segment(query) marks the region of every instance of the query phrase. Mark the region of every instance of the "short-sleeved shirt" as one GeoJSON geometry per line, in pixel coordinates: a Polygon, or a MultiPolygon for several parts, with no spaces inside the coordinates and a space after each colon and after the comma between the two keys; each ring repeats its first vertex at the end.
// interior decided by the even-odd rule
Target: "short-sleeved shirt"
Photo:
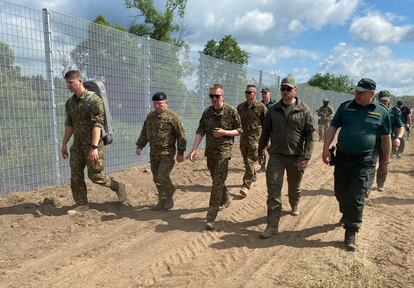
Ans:
{"type": "Polygon", "coordinates": [[[386,108],[379,104],[377,100],[373,99],[372,103],[366,106],[361,106],[354,100],[347,101],[341,104],[338,110],[334,116],[330,126],[337,128],[341,128],[338,138],[338,150],[344,153],[355,154],[370,153],[375,151],[381,135],[389,135],[391,132],[391,126],[389,114],[386,108]]]}
{"type": "Polygon", "coordinates": [[[261,135],[262,127],[267,111],[267,109],[265,105],[259,101],[256,100],[249,109],[247,101],[244,102],[238,105],[237,110],[240,116],[243,132],[240,138],[240,144],[251,145],[257,143],[261,135]]]}
{"type": "Polygon", "coordinates": [[[221,128],[225,130],[236,130],[242,134],[241,120],[236,108],[226,103],[224,103],[223,107],[216,110],[212,105],[205,109],[199,122],[199,125],[195,134],[206,135],[206,144],[205,155],[206,157],[231,158],[233,144],[234,142],[234,137],[230,136],[226,136],[215,138],[212,133],[214,128],[221,128]]]}
{"type": "Polygon", "coordinates": [[[66,113],[65,125],[73,128],[74,144],[78,145],[87,146],[91,145],[92,139],[92,133],[93,127],[102,127],[104,123],[105,110],[102,98],[98,95],[94,94],[88,98],[88,91],[85,89],[83,93],[79,97],[74,94],[67,100],[65,105],[66,113]]]}
{"type": "Polygon", "coordinates": [[[400,128],[404,126],[404,124],[401,111],[396,107],[394,106],[389,109],[389,112],[391,124],[391,130],[393,134],[395,131],[395,129],[400,128]]]}
{"type": "Polygon", "coordinates": [[[171,110],[168,109],[161,113],[154,111],[150,112],[147,116],[139,138],[136,143],[138,148],[144,148],[149,141],[150,147],[150,155],[154,156],[167,155],[175,155],[176,151],[175,143],[177,143],[178,154],[182,155],[186,149],[186,145],[185,132],[181,121],[178,115],[171,110]]]}

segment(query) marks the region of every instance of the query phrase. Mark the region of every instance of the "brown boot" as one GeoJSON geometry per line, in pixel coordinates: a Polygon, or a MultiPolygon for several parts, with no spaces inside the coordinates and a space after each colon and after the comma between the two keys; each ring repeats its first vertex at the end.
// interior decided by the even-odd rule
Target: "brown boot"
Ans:
{"type": "Polygon", "coordinates": [[[115,192],[116,192],[118,199],[119,202],[122,203],[126,201],[127,197],[126,187],[124,183],[118,181],[114,181],[117,183],[117,188],[115,192]]]}

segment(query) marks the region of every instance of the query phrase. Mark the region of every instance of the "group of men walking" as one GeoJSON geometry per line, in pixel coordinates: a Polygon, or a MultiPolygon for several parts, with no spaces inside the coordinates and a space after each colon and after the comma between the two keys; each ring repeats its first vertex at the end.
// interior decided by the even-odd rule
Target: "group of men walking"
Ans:
{"type": "MultiPolygon", "coordinates": [[[[245,168],[240,191],[240,197],[248,197],[252,186],[257,178],[255,166],[258,162],[266,173],[267,196],[267,227],[259,236],[265,239],[277,234],[282,208],[281,194],[285,170],[287,175],[289,203],[291,207],[291,215],[299,216],[300,183],[313,151],[314,122],[309,107],[298,98],[298,88],[294,78],[289,76],[282,79],[280,87],[281,98],[279,102],[271,99],[269,89],[262,89],[262,102],[256,99],[257,89],[256,85],[247,85],[245,92],[246,100],[235,108],[225,102],[224,89],[220,84],[215,84],[208,90],[212,105],[205,109],[199,122],[189,159],[194,162],[200,142],[206,137],[205,154],[212,181],[212,185],[206,224],[206,230],[212,230],[219,211],[228,207],[231,203],[226,182],[235,137],[240,135],[240,147],[245,168]],[[266,151],[269,156],[266,167],[266,151]]],[[[377,156],[380,150],[378,175],[386,174],[391,152],[391,133],[395,127],[394,146],[399,146],[401,135],[400,123],[396,120],[391,123],[392,113],[374,99],[375,83],[372,79],[362,79],[356,87],[355,98],[342,104],[332,118],[333,111],[327,100],[318,112],[325,117],[320,123],[320,140],[324,139],[323,158],[324,163],[332,163],[333,157],[329,149],[338,128],[340,128],[335,163],[335,192],[345,230],[345,242],[348,249],[355,250],[355,234],[361,225],[365,198],[368,194],[377,156]],[[325,133],[326,119],[333,120],[325,133]]],[[[71,187],[76,207],[72,210],[80,212],[89,209],[83,171],[86,164],[88,168],[88,176],[93,182],[110,188],[116,192],[121,203],[126,200],[125,184],[102,175],[104,164],[104,146],[100,138],[104,111],[101,97],[94,97],[91,110],[85,100],[87,92],[78,71],[69,71],[65,76],[68,88],[75,94],[66,102],[66,114],[65,131],[62,146],[62,154],[65,159],[69,156],[66,146],[73,133],[75,139],[71,151],[71,187]]],[[[154,110],[148,114],[136,144],[136,155],[140,156],[143,148],[149,143],[150,151],[151,170],[158,193],[158,202],[153,209],[173,209],[175,187],[169,176],[176,162],[183,162],[186,148],[185,132],[179,116],[168,108],[168,96],[161,91],[152,95],[154,110]]],[[[388,93],[382,92],[382,97],[384,101],[388,93]]]]}

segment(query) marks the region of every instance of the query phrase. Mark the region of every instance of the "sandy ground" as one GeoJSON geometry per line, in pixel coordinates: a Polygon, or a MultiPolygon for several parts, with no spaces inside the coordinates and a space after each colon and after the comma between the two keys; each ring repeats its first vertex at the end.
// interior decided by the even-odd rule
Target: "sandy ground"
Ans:
{"type": "Polygon", "coordinates": [[[280,225],[280,235],[266,240],[259,239],[259,232],[265,228],[266,200],[265,176],[262,172],[246,199],[237,197],[243,172],[242,160],[237,150],[230,163],[231,169],[227,183],[234,199],[230,207],[220,212],[216,223],[217,231],[204,231],[211,181],[203,157],[193,163],[187,160],[175,166],[172,177],[177,187],[174,210],[170,211],[151,211],[151,207],[156,201],[155,187],[148,165],[111,175],[127,183],[129,191],[129,204],[117,204],[115,193],[88,182],[91,209],[84,214],[68,215],[67,212],[73,204],[69,186],[49,187],[30,193],[13,193],[0,199],[0,287],[336,287],[414,287],[413,259],[414,225],[414,140],[410,140],[403,158],[392,161],[385,192],[379,192],[374,188],[364,214],[364,224],[357,238],[358,252],[345,252],[343,245],[344,230],[336,224],[340,217],[336,200],[333,194],[333,169],[323,164],[320,158],[322,143],[316,143],[313,157],[303,179],[300,217],[290,216],[286,187],[283,191],[284,210],[280,225]]]}

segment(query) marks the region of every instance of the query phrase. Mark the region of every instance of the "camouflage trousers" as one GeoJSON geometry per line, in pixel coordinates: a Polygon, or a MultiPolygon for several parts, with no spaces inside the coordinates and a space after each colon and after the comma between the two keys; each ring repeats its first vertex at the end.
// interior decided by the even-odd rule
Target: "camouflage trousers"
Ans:
{"type": "Polygon", "coordinates": [[[209,209],[207,215],[207,222],[212,222],[216,219],[219,209],[220,205],[221,205],[228,201],[229,197],[229,193],[228,189],[225,184],[228,174],[228,166],[230,158],[219,158],[207,157],[207,165],[211,175],[212,179],[212,189],[210,197],[209,205],[209,209]]]}
{"type": "Polygon", "coordinates": [[[98,151],[98,160],[94,162],[89,160],[88,157],[90,147],[88,146],[73,145],[70,149],[71,186],[72,193],[75,204],[84,205],[88,204],[87,191],[87,187],[84,178],[84,173],[85,165],[87,168],[89,178],[92,182],[111,189],[115,192],[118,188],[118,183],[111,178],[104,175],[103,172],[105,163],[104,160],[104,145],[99,142],[98,151]]]}
{"type": "Polygon", "coordinates": [[[256,181],[256,174],[255,165],[258,160],[258,152],[257,145],[248,145],[241,143],[240,148],[244,163],[245,167],[245,173],[243,177],[243,182],[242,186],[247,188],[249,189],[251,188],[251,184],[256,181]]]}
{"type": "Polygon", "coordinates": [[[153,180],[156,185],[159,200],[165,200],[173,197],[173,195],[176,189],[171,180],[170,174],[175,164],[174,155],[150,155],[151,171],[153,176],[153,180]]]}
{"type": "Polygon", "coordinates": [[[303,171],[299,171],[295,165],[298,159],[296,156],[288,156],[277,154],[272,154],[271,153],[266,172],[266,181],[268,193],[267,202],[267,225],[277,226],[280,218],[282,209],[281,194],[285,169],[287,174],[288,190],[289,203],[292,207],[298,204],[300,197],[300,185],[303,175],[303,171]]]}
{"type": "Polygon", "coordinates": [[[320,121],[319,125],[318,123],[319,140],[320,141],[324,140],[324,137],[330,125],[330,121],[320,121]]]}

